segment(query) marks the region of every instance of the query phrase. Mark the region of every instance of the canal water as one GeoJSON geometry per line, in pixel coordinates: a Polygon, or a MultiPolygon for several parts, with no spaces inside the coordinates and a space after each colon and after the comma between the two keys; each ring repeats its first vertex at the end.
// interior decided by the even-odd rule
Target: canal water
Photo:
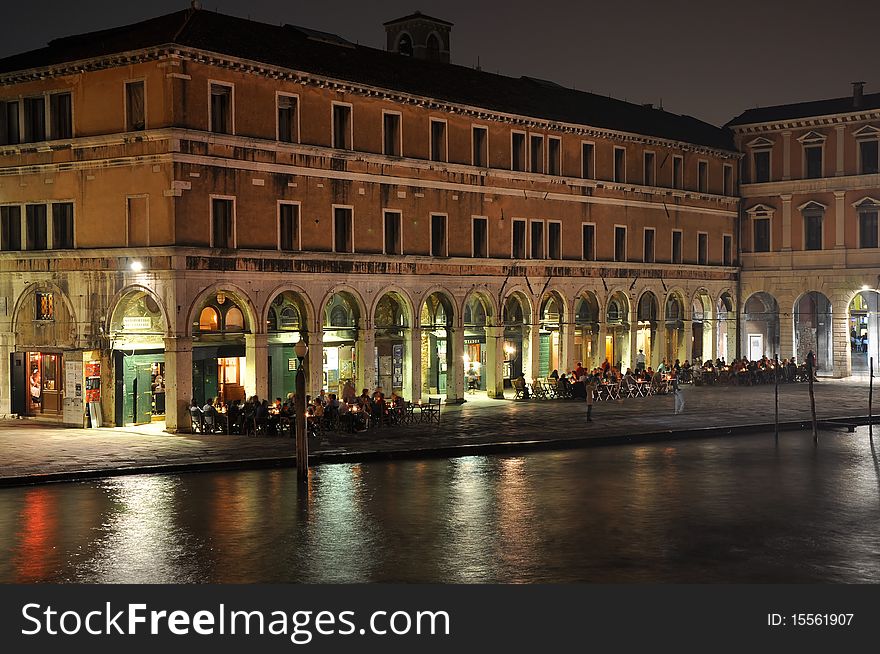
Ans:
{"type": "Polygon", "coordinates": [[[96,481],[0,490],[0,582],[129,582],[133,583],[270,582],[880,582],[880,465],[865,431],[854,434],[824,434],[817,449],[808,433],[782,433],[778,449],[770,435],[496,456],[324,465],[313,468],[307,489],[299,492],[294,470],[253,471],[122,477],[96,481]]]}

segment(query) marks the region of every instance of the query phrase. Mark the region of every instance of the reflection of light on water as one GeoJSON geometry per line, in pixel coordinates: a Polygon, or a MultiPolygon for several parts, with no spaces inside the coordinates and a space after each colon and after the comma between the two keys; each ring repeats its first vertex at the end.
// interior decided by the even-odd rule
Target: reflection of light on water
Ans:
{"type": "Polygon", "coordinates": [[[451,477],[449,483],[450,489],[445,518],[445,538],[450,542],[445,552],[447,561],[445,566],[450,572],[452,582],[461,583],[477,579],[485,579],[495,564],[495,532],[492,526],[495,506],[492,473],[492,465],[487,457],[465,457],[449,460],[448,467],[451,477]]]}
{"type": "Polygon", "coordinates": [[[191,558],[186,533],[178,527],[175,500],[181,484],[179,477],[149,475],[117,478],[105,482],[107,492],[112,502],[112,506],[101,529],[104,535],[96,544],[97,550],[92,558],[85,566],[83,581],[102,583],[145,582],[150,583],[199,581],[198,577],[190,574],[183,563],[191,558]]]}
{"type": "Polygon", "coordinates": [[[49,572],[47,559],[51,556],[56,536],[55,531],[57,527],[57,495],[43,487],[28,490],[20,516],[20,528],[17,535],[18,547],[13,557],[14,561],[16,582],[23,583],[41,580],[49,572]]]}

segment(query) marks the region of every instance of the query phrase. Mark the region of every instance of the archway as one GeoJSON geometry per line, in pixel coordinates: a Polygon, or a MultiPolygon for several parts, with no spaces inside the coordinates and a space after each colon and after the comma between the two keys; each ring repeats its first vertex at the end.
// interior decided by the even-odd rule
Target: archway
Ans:
{"type": "Polygon", "coordinates": [[[248,376],[248,363],[246,357],[246,335],[254,331],[252,326],[247,303],[233,292],[221,289],[206,298],[195,312],[192,326],[193,346],[193,397],[201,405],[215,397],[219,397],[226,402],[245,399],[245,381],[248,376]]]}
{"type": "Polygon", "coordinates": [[[604,358],[612,366],[620,368],[624,361],[630,361],[630,332],[631,326],[629,322],[630,309],[627,297],[622,291],[617,291],[609,298],[606,310],[605,322],[606,326],[606,334],[604,348],[604,358]]]}
{"type": "MultiPolygon", "coordinates": [[[[290,290],[278,293],[272,300],[269,306],[266,323],[268,362],[268,393],[270,399],[277,397],[286,398],[288,393],[295,392],[296,376],[299,363],[294,350],[294,345],[302,339],[308,344],[308,314],[304,297],[298,293],[290,290]]],[[[304,373],[309,379],[309,364],[307,356],[302,364],[304,373]]]]}
{"type": "Polygon", "coordinates": [[[811,291],[804,294],[795,302],[793,316],[795,354],[798,360],[802,362],[806,361],[807,354],[812,351],[815,355],[817,374],[824,374],[829,375],[833,372],[832,317],[832,305],[826,296],[820,292],[811,291]]]}
{"type": "Polygon", "coordinates": [[[404,365],[409,354],[407,331],[411,327],[410,312],[406,299],[397,292],[391,291],[381,296],[375,308],[373,322],[375,333],[375,344],[377,355],[377,383],[389,397],[392,392],[403,393],[404,385],[404,365]]]}
{"type": "Polygon", "coordinates": [[[694,298],[692,305],[692,363],[701,362],[705,359],[713,359],[714,354],[712,350],[712,302],[706,290],[699,290],[694,298]]]}
{"type": "Polygon", "coordinates": [[[716,312],[717,346],[716,358],[719,358],[726,363],[730,362],[735,356],[736,352],[736,312],[734,302],[732,296],[727,292],[723,292],[718,300],[716,312]]]}
{"type": "Polygon", "coordinates": [[[880,293],[873,290],[862,290],[854,296],[849,305],[849,330],[851,369],[853,374],[866,374],[869,369],[869,359],[873,358],[875,371],[880,369],[880,360],[877,355],[880,351],[880,318],[880,293]]]}
{"type": "Polygon", "coordinates": [[[564,306],[562,298],[556,292],[547,294],[543,300],[540,307],[539,344],[539,357],[538,376],[544,378],[548,377],[553,370],[559,370],[562,360],[561,351],[562,347],[561,326],[564,321],[564,306]]]}
{"type": "MultiPolygon", "coordinates": [[[[166,408],[166,379],[164,338],[167,328],[161,306],[152,294],[142,289],[134,289],[123,294],[112,311],[109,323],[109,333],[112,352],[115,384],[113,400],[114,410],[114,422],[116,426],[143,424],[164,419],[166,408]]],[[[86,394],[91,397],[100,397],[100,359],[87,363],[87,369],[94,374],[87,375],[86,394]]]]}
{"type": "Polygon", "coordinates": [[[512,387],[512,380],[517,379],[524,374],[524,353],[525,331],[531,320],[528,301],[519,293],[513,293],[504,301],[502,316],[504,328],[504,354],[503,371],[504,383],[506,387],[512,387]]]}
{"type": "Polygon", "coordinates": [[[765,356],[772,358],[779,353],[779,315],[778,304],[775,298],[768,293],[763,291],[752,294],[746,301],[743,307],[743,314],[742,331],[743,335],[742,352],[744,356],[751,360],[757,360],[765,356]]]}
{"type": "Polygon", "coordinates": [[[452,354],[451,331],[454,317],[452,301],[444,292],[433,292],[423,302],[420,313],[420,322],[422,333],[422,389],[429,394],[447,394],[450,390],[448,383],[452,364],[452,354]]]}
{"type": "Polygon", "coordinates": [[[475,390],[486,390],[488,357],[486,333],[486,327],[488,319],[491,315],[491,306],[480,293],[472,293],[465,302],[463,315],[465,352],[463,366],[466,383],[465,389],[468,390],[469,380],[473,380],[475,390]]]}
{"type": "Polygon", "coordinates": [[[341,396],[345,383],[350,382],[359,393],[359,381],[358,376],[357,353],[358,328],[361,318],[358,301],[350,292],[340,291],[330,296],[323,307],[322,329],[323,333],[323,377],[322,386],[327,392],[341,396]]]}
{"type": "Polygon", "coordinates": [[[683,362],[686,358],[685,351],[684,310],[684,304],[679,294],[674,292],[667,297],[664,314],[665,323],[666,347],[664,357],[670,367],[678,359],[683,362]]]}
{"type": "MultiPolygon", "coordinates": [[[[652,291],[645,291],[639,299],[637,306],[637,349],[644,354],[646,365],[652,365],[655,347],[658,315],[658,300],[652,291]]],[[[639,360],[636,355],[636,362],[639,360]]]]}
{"type": "Polygon", "coordinates": [[[599,349],[598,343],[599,333],[599,304],[596,294],[590,291],[586,291],[580,295],[575,303],[575,311],[574,318],[575,328],[574,337],[576,354],[573,361],[567,363],[580,363],[589,370],[599,365],[597,360],[599,349]]]}

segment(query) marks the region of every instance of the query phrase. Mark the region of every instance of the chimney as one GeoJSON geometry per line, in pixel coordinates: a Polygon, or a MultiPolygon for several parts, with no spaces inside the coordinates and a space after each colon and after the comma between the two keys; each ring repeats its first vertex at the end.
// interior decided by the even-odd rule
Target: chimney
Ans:
{"type": "Polygon", "coordinates": [[[861,108],[863,103],[863,91],[865,82],[861,81],[852,82],[853,92],[853,108],[861,108]]]}

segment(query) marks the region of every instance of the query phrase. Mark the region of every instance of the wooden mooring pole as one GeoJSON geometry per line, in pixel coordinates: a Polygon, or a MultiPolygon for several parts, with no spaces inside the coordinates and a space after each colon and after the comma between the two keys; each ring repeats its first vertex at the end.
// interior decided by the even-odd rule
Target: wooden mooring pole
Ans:
{"type": "Polygon", "coordinates": [[[818,445],[818,429],[815,404],[813,381],[814,374],[815,356],[811,350],[807,357],[807,367],[809,394],[814,444],[818,445]]]}
{"type": "Polygon", "coordinates": [[[872,407],[873,385],[873,357],[869,357],[869,393],[868,402],[869,424],[869,438],[873,439],[873,418],[872,407]]]}
{"type": "Polygon", "coordinates": [[[774,369],[774,387],[775,403],[774,426],[775,443],[778,445],[779,429],[778,396],[778,386],[780,370],[779,369],[779,365],[778,352],[775,356],[774,369]]]}

